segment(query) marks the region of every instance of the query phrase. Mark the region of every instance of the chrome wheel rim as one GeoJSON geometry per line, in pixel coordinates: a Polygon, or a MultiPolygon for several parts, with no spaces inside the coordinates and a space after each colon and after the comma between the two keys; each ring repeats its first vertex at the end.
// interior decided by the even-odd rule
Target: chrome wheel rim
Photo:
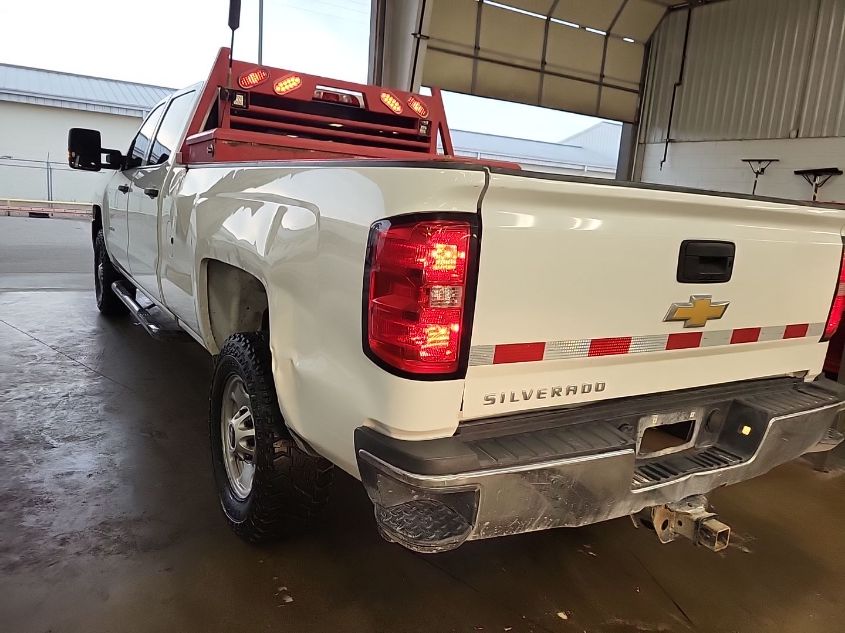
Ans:
{"type": "Polygon", "coordinates": [[[255,431],[249,398],[243,381],[238,375],[231,375],[224,384],[221,412],[221,439],[224,465],[231,490],[237,498],[243,500],[251,493],[255,470],[255,431]]]}

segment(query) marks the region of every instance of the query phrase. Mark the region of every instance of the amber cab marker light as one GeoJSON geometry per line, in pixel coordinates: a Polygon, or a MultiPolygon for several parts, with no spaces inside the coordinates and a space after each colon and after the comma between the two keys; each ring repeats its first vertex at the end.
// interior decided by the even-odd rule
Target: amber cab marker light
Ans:
{"type": "Polygon", "coordinates": [[[301,87],[302,83],[301,77],[297,75],[288,75],[275,81],[273,87],[274,92],[279,95],[283,95],[293,91],[301,87]]]}
{"type": "Polygon", "coordinates": [[[244,89],[249,89],[253,88],[269,79],[269,72],[261,67],[240,75],[238,82],[239,86],[244,89]]]}
{"type": "Polygon", "coordinates": [[[392,111],[396,114],[401,114],[403,110],[402,104],[400,102],[395,96],[388,92],[382,92],[380,95],[380,99],[384,105],[388,107],[392,111]]]}

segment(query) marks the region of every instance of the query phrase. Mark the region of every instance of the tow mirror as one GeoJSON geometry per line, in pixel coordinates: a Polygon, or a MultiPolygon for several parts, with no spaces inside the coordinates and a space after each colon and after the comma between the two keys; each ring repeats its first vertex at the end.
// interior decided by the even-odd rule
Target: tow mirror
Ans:
{"type": "Polygon", "coordinates": [[[101,147],[101,136],[99,131],[90,129],[78,128],[70,128],[68,135],[68,163],[71,168],[89,171],[99,171],[103,169],[119,170],[124,168],[125,159],[121,152],[117,150],[108,149],[101,147]],[[106,154],[106,161],[102,162],[102,154],[106,154]]]}
{"type": "Polygon", "coordinates": [[[68,163],[71,168],[90,171],[100,171],[102,167],[101,160],[102,149],[100,132],[96,130],[80,128],[70,128],[68,135],[68,163]]]}

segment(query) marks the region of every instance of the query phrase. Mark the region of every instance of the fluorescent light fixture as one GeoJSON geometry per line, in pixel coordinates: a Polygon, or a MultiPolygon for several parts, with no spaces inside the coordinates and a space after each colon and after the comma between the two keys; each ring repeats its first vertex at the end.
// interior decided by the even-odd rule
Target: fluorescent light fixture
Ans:
{"type": "Polygon", "coordinates": [[[635,41],[633,38],[627,37],[622,37],[623,41],[630,43],[635,43],[635,41]]]}
{"type": "Polygon", "coordinates": [[[607,34],[606,32],[598,29],[587,27],[585,27],[585,30],[592,33],[597,34],[604,36],[607,34]]]}
{"type": "Polygon", "coordinates": [[[508,5],[490,0],[483,0],[484,4],[486,4],[498,8],[540,19],[545,20],[546,16],[542,15],[519,8],[508,5]]]}
{"type": "Polygon", "coordinates": [[[572,28],[579,29],[581,28],[579,24],[574,23],[567,21],[555,18],[550,18],[552,22],[566,26],[572,28]]]}

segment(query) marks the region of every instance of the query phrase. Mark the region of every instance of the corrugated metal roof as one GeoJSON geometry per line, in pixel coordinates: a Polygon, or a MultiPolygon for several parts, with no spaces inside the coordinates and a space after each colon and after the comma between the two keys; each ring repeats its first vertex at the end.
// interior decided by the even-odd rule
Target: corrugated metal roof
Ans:
{"type": "Polygon", "coordinates": [[[174,91],[169,88],[116,80],[6,64],[0,64],[0,100],[124,115],[142,117],[153,105],[174,91]]]}

